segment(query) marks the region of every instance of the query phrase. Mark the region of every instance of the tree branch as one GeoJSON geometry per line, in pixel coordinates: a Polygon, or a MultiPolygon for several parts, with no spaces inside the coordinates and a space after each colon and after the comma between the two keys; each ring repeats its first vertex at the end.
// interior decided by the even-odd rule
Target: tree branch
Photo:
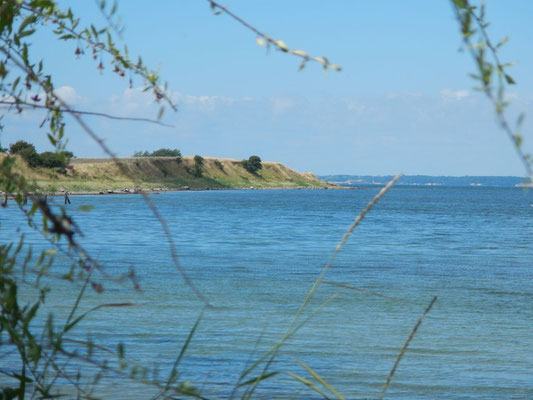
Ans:
{"type": "Polygon", "coordinates": [[[316,57],[312,57],[306,52],[302,50],[295,50],[291,49],[281,40],[277,40],[272,38],[265,33],[262,32],[235,14],[226,7],[213,0],[207,0],[215,14],[225,13],[226,14],[257,35],[257,44],[264,47],[265,44],[274,46],[283,52],[292,54],[303,59],[298,70],[302,70],[305,66],[307,62],[312,61],[320,63],[326,71],[329,68],[339,72],[343,69],[340,66],[330,63],[326,57],[322,56],[316,57]]]}
{"type": "MultiPolygon", "coordinates": [[[[174,125],[166,124],[157,120],[147,118],[131,117],[123,117],[117,116],[110,114],[105,113],[82,110],[70,109],[64,108],[60,108],[59,111],[69,114],[87,115],[96,116],[102,117],[115,120],[122,120],[129,121],[146,122],[155,124],[167,127],[175,127],[174,125]]],[[[33,108],[44,109],[48,110],[49,108],[45,105],[36,104],[27,102],[18,99],[15,101],[10,101],[0,100],[0,104],[8,106],[4,108],[9,108],[12,106],[19,106],[26,109],[33,108]]]]}

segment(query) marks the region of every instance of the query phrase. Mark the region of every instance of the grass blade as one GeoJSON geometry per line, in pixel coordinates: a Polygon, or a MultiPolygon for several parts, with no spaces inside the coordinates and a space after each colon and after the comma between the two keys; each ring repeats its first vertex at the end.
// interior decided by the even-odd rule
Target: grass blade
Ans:
{"type": "Polygon", "coordinates": [[[399,364],[411,341],[422,323],[424,318],[429,312],[432,308],[434,304],[437,300],[437,297],[435,296],[424,311],[410,333],[405,343],[397,357],[392,369],[391,370],[383,387],[381,394],[379,398],[381,400],[383,399],[392,379],[397,368],[399,364]]]}
{"type": "Polygon", "coordinates": [[[280,372],[278,371],[274,371],[263,375],[261,375],[257,377],[252,378],[244,382],[239,384],[238,387],[246,386],[252,383],[254,383],[258,381],[264,380],[276,375],[280,372]]]}
{"type": "Polygon", "coordinates": [[[311,381],[291,372],[285,372],[289,375],[298,381],[302,383],[310,388],[322,396],[326,399],[329,400],[329,397],[319,388],[312,382],[311,381]]]}
{"type": "MultiPolygon", "coordinates": [[[[279,350],[290,336],[292,335],[294,326],[313,296],[326,273],[331,267],[335,258],[355,229],[373,207],[398,180],[403,175],[400,173],[390,180],[366,206],[356,218],[342,238],[332,254],[308,293],[304,301],[299,308],[296,313],[286,332],[279,342],[275,345],[261,357],[241,375],[241,380],[253,370],[265,359],[270,355],[270,359],[265,366],[261,375],[266,374],[269,367],[279,350]]],[[[260,380],[242,397],[246,400],[250,398],[260,380]]]]}
{"type": "Polygon", "coordinates": [[[306,364],[303,362],[292,356],[290,357],[292,358],[309,373],[319,382],[331,393],[339,400],[345,400],[344,397],[329,384],[317,373],[313,370],[306,364]]]}
{"type": "Polygon", "coordinates": [[[170,374],[165,386],[160,393],[153,397],[152,399],[155,400],[164,395],[168,390],[174,379],[178,377],[177,370],[178,366],[186,351],[196,331],[203,316],[203,311],[202,311],[190,331],[181,349],[180,353],[176,359],[174,363],[170,374]]]}

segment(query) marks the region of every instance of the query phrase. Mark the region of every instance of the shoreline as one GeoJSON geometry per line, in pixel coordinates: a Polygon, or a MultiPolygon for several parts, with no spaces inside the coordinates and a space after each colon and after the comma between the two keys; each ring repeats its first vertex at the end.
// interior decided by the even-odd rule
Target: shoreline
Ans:
{"type": "MultiPolygon", "coordinates": [[[[25,196],[30,198],[35,197],[63,197],[66,195],[70,196],[119,195],[152,194],[157,194],[169,192],[206,191],[239,191],[243,190],[247,191],[252,190],[364,190],[369,188],[359,187],[344,187],[340,186],[324,187],[241,187],[237,188],[225,187],[207,187],[193,188],[189,187],[171,188],[152,188],[114,189],[107,189],[96,191],[75,191],[63,190],[51,192],[30,192],[25,196]]],[[[0,196],[3,200],[7,194],[4,192],[0,192],[0,196]]],[[[14,199],[15,195],[9,194],[7,199],[14,199]]]]}

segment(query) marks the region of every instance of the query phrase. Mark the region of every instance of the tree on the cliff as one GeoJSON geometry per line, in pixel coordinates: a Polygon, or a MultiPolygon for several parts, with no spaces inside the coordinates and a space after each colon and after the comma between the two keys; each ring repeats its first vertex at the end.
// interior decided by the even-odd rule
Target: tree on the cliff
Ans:
{"type": "Polygon", "coordinates": [[[24,160],[25,160],[30,167],[35,167],[39,165],[39,156],[36,150],[34,145],[25,141],[20,140],[10,145],[9,153],[12,155],[16,155],[20,156],[24,160]]]}
{"type": "Polygon", "coordinates": [[[243,160],[241,163],[244,168],[250,173],[255,175],[261,168],[262,170],[262,162],[260,157],[256,155],[251,155],[248,160],[243,160]]]}

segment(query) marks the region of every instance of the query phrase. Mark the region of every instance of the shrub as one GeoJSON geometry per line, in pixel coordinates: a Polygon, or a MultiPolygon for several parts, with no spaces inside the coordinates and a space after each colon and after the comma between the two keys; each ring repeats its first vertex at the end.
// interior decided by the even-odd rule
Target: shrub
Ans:
{"type": "Polygon", "coordinates": [[[64,170],[73,156],[73,153],[69,151],[55,152],[45,152],[38,154],[33,144],[23,141],[18,141],[10,146],[10,154],[17,154],[27,162],[30,167],[58,168],[64,170]]]}
{"type": "Polygon", "coordinates": [[[21,154],[21,152],[26,151],[32,151],[36,153],[36,150],[34,145],[25,141],[20,140],[10,145],[10,146],[9,150],[10,154],[21,154]]]}
{"type": "Polygon", "coordinates": [[[198,155],[195,155],[194,158],[194,175],[197,177],[201,177],[202,175],[202,168],[204,164],[204,160],[205,161],[203,157],[198,155]]]}
{"type": "Polygon", "coordinates": [[[150,152],[146,151],[142,152],[143,151],[138,151],[134,152],[133,157],[176,157],[176,160],[180,159],[181,160],[177,162],[180,163],[182,159],[181,151],[179,149],[175,149],[161,148],[150,153],[150,152]]]}
{"type": "Polygon", "coordinates": [[[259,156],[253,155],[254,156],[250,156],[248,160],[243,160],[241,163],[244,168],[249,172],[254,175],[257,174],[258,169],[259,170],[263,168],[262,167],[261,160],[259,156]]]}
{"type": "Polygon", "coordinates": [[[30,167],[34,167],[39,166],[40,162],[39,160],[39,156],[33,144],[23,141],[18,141],[15,143],[10,145],[9,153],[14,155],[16,154],[26,161],[30,167]]]}
{"type": "Polygon", "coordinates": [[[214,162],[215,166],[221,170],[222,171],[224,171],[224,167],[222,163],[217,159],[215,159],[214,162]]]}
{"type": "Polygon", "coordinates": [[[67,165],[66,164],[61,158],[65,158],[60,155],[56,153],[52,152],[44,152],[39,155],[39,166],[41,166],[47,168],[63,168],[67,165]]]}
{"type": "Polygon", "coordinates": [[[181,151],[177,149],[172,149],[162,148],[160,149],[155,151],[149,156],[154,157],[176,157],[180,156],[181,158],[181,151]]]}

